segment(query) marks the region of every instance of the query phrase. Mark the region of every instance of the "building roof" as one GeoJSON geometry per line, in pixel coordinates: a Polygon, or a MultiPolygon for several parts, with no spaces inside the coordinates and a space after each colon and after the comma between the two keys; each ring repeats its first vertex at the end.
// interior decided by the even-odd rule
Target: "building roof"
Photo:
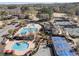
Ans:
{"type": "Polygon", "coordinates": [[[2,26],[4,24],[3,21],[0,21],[0,26],[2,26]]]}
{"type": "Polygon", "coordinates": [[[53,13],[53,17],[66,17],[68,15],[65,13],[53,13]]]}
{"type": "Polygon", "coordinates": [[[65,30],[72,36],[76,36],[74,37],[79,36],[79,28],[65,28],[65,30]]]}
{"type": "Polygon", "coordinates": [[[69,22],[64,22],[66,21],[62,22],[55,22],[56,25],[73,25],[69,22]]]}

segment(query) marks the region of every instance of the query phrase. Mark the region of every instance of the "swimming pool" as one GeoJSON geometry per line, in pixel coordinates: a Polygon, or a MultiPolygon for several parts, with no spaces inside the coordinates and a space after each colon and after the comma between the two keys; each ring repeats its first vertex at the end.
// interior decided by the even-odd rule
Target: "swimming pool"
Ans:
{"type": "Polygon", "coordinates": [[[25,28],[20,29],[19,33],[22,35],[32,32],[37,32],[37,29],[35,28],[29,28],[23,27],[25,28]]]}
{"type": "Polygon", "coordinates": [[[12,46],[12,50],[22,51],[28,48],[29,46],[30,45],[26,42],[21,42],[23,43],[16,43],[12,46]]]}

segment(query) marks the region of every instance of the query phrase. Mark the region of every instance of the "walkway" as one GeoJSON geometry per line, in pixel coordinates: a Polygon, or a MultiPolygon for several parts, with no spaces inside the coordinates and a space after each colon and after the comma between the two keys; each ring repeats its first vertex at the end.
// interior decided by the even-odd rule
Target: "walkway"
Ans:
{"type": "Polygon", "coordinates": [[[46,45],[45,44],[41,44],[38,50],[33,56],[51,56],[50,49],[51,48],[45,47],[46,45]]]}

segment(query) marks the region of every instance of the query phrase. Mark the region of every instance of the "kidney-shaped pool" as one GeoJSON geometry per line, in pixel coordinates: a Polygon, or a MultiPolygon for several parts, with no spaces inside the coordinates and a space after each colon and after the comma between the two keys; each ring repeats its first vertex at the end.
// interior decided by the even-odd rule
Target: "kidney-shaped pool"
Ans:
{"type": "Polygon", "coordinates": [[[15,43],[12,47],[12,50],[22,51],[27,49],[29,46],[30,45],[26,42],[17,42],[19,43],[15,43]]]}

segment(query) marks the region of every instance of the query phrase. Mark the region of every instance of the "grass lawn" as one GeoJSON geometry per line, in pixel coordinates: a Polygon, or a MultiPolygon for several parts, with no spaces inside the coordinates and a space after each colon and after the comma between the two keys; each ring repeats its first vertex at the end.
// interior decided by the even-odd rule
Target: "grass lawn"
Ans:
{"type": "Polygon", "coordinates": [[[0,56],[4,56],[4,53],[0,52],[0,56]]]}

